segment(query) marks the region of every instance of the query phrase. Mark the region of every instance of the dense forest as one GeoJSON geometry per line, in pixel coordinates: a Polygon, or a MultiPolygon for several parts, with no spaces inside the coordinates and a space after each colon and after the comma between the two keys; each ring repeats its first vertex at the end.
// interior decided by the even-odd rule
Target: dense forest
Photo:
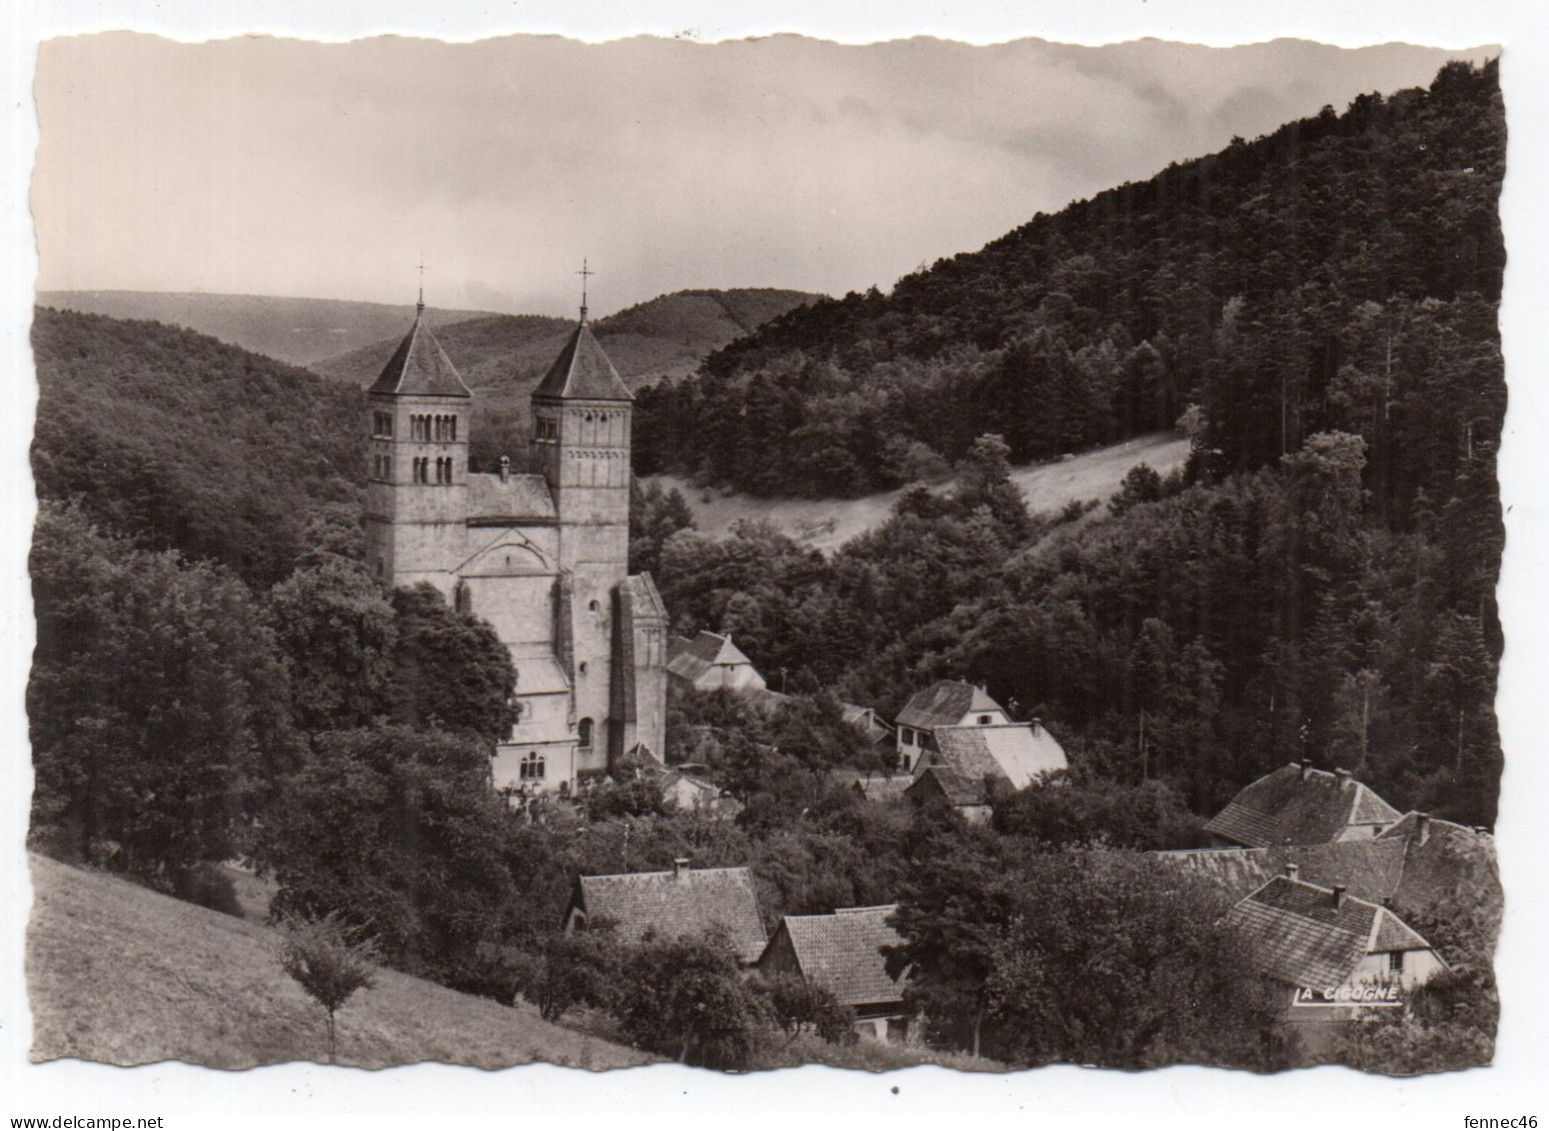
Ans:
{"type": "Polygon", "coordinates": [[[93,521],[147,549],[168,550],[223,563],[252,584],[282,580],[313,539],[308,526],[322,516],[354,528],[364,499],[364,392],[178,327],[43,308],[36,312],[31,338],[40,392],[31,461],[40,499],[77,502],[93,521]]]}

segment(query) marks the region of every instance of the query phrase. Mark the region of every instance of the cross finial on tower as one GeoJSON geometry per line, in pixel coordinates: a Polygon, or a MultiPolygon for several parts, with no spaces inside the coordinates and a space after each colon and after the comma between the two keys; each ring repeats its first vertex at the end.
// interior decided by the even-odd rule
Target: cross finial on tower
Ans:
{"type": "Polygon", "coordinates": [[[583,284],[582,302],[580,308],[580,321],[584,324],[586,320],[588,311],[587,302],[587,279],[597,273],[588,270],[587,259],[583,257],[583,268],[575,274],[582,276],[583,284]]]}
{"type": "Polygon", "coordinates": [[[417,305],[417,312],[422,314],[425,308],[423,293],[423,278],[425,266],[424,261],[424,254],[422,250],[418,266],[419,276],[419,293],[417,305]]]}

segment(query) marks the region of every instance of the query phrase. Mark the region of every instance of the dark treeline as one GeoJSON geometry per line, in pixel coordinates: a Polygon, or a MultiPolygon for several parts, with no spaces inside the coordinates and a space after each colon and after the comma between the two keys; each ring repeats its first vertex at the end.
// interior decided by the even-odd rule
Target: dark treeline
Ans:
{"type": "Polygon", "coordinates": [[[1014,462],[1043,459],[1173,424],[1189,408],[1221,472],[1253,470],[1297,450],[1308,435],[1334,428],[1360,433],[1372,448],[1368,481],[1383,519],[1404,525],[1419,489],[1444,502],[1462,451],[1496,436],[1502,408],[1493,306],[1500,293],[1504,248],[1496,212],[1505,159],[1505,131],[1495,64],[1445,66],[1429,89],[1359,97],[1342,116],[1332,110],[1116,189],[1034,220],[992,243],[901,279],[887,296],[874,290],[792,311],[713,355],[695,378],[641,392],[635,457],[641,474],[667,469],[760,495],[845,495],[911,482],[962,456],[978,434],[1004,436],[1014,462]]]}

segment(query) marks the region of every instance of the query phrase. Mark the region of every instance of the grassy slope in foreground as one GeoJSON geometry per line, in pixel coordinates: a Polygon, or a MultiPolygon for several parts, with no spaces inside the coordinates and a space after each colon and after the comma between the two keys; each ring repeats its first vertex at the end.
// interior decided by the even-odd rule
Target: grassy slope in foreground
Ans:
{"type": "MultiPolygon", "coordinates": [[[[326,1060],[325,1014],[280,970],[275,957],[279,936],[275,930],[179,901],[111,877],[33,855],[31,870],[35,896],[28,934],[26,967],[34,1023],[33,1061],[70,1057],[128,1065],[175,1059],[219,1068],[244,1068],[289,1060],[326,1060]]],[[[526,1004],[510,1008],[384,969],[373,989],[362,991],[338,1013],[339,1062],[368,1068],[429,1061],[495,1068],[537,1061],[597,1069],[646,1063],[647,1055],[546,1023],[526,1004]]]]}
{"type": "MultiPolygon", "coordinates": [[[[684,493],[701,533],[717,538],[726,536],[738,520],[767,521],[786,534],[819,550],[833,549],[885,521],[904,488],[851,499],[761,498],[695,487],[676,475],[654,477],[665,486],[676,486],[684,493]]],[[[1163,476],[1185,464],[1189,442],[1170,432],[1142,436],[1055,462],[1014,468],[1012,475],[1034,513],[1058,511],[1073,500],[1099,499],[1105,504],[1131,468],[1143,462],[1163,476]]]]}

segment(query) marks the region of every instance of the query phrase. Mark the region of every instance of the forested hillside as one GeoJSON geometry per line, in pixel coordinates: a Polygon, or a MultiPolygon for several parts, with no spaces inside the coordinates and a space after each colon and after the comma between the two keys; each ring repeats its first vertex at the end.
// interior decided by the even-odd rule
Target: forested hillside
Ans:
{"type": "Polygon", "coordinates": [[[32,461],[41,500],[78,500],[87,517],[145,548],[173,550],[226,564],[251,584],[268,584],[288,575],[297,557],[317,535],[310,527],[319,515],[333,514],[353,529],[358,515],[364,478],[363,392],[174,326],[39,308],[31,335],[40,392],[32,461]]]}
{"type": "Polygon", "coordinates": [[[637,470],[676,471],[762,495],[857,494],[909,481],[933,455],[958,460],[981,432],[1003,434],[1014,462],[1046,458],[1173,424],[1188,409],[1217,470],[1250,470],[1298,449],[1307,436],[1334,427],[1361,432],[1372,449],[1368,480],[1382,514],[1404,522],[1418,488],[1442,499],[1470,438],[1488,442],[1501,418],[1501,385],[1489,368],[1504,252],[1495,206],[1503,175],[1505,132],[1494,63],[1480,69],[1454,62],[1425,90],[1362,96],[1343,114],[1325,113],[1035,219],[993,243],[900,280],[890,294],[854,294],[794,311],[711,356],[698,377],[644,394],[637,417],[637,470]]]}
{"type": "Polygon", "coordinates": [[[855,296],[793,313],[711,359],[696,380],[643,395],[637,463],[694,461],[700,476],[758,492],[858,489],[966,447],[955,497],[904,492],[890,520],[826,558],[769,528],[745,527],[723,542],[683,531],[654,545],[656,578],[680,626],[728,631],[764,671],[787,671],[792,687],[836,686],[843,698],[895,711],[913,689],[941,676],[981,681],[1020,717],[1042,716],[1065,741],[1078,774],[1134,783],[1158,778],[1179,788],[1197,813],[1210,814],[1256,775],[1296,757],[1349,767],[1393,803],[1489,824],[1495,815],[1501,760],[1493,703],[1502,638],[1494,597],[1503,539],[1494,461],[1506,400],[1495,315],[1504,256],[1494,208],[1503,170],[1504,125],[1494,69],[1450,64],[1428,90],[1361,99],[1343,118],[1329,113],[1031,224],[992,246],[901,282],[893,296],[855,296]],[[1194,448],[1186,474],[1165,480],[1143,467],[1130,474],[1102,523],[1072,524],[1068,515],[1026,515],[1009,479],[1009,460],[1055,453],[1182,415],[1194,448]]]}

